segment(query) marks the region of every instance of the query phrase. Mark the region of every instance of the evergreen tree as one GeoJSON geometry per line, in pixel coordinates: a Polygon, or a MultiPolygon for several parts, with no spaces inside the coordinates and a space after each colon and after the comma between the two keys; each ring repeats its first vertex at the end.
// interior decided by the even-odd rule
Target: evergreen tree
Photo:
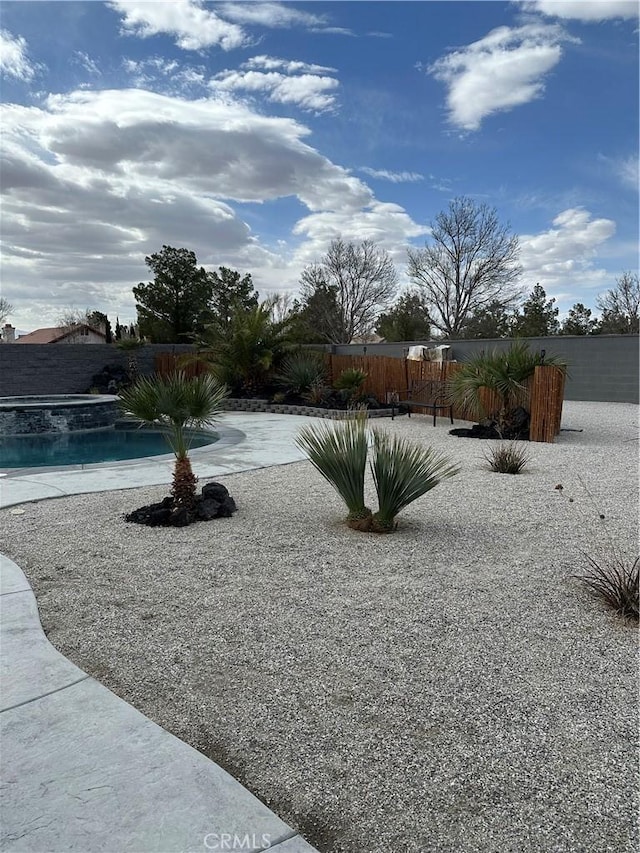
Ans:
{"type": "Polygon", "coordinates": [[[212,280],[203,267],[198,267],[196,256],[191,250],[164,245],[161,251],[146,257],[145,261],[154,274],[153,282],[141,283],[133,288],[141,334],[152,342],[174,343],[191,341],[194,335],[202,332],[206,324],[211,321],[212,280]]]}
{"type": "Polygon", "coordinates": [[[538,282],[523,305],[521,314],[515,315],[514,334],[519,337],[539,337],[553,335],[559,333],[559,323],[557,319],[559,308],[554,308],[555,298],[547,300],[546,292],[538,282]]]}
{"type": "Polygon", "coordinates": [[[392,308],[378,317],[376,328],[376,333],[389,342],[399,341],[430,340],[431,328],[427,301],[418,291],[409,291],[400,296],[392,308]]]}
{"type": "Polygon", "coordinates": [[[592,310],[587,308],[581,303],[575,303],[569,311],[567,317],[563,322],[561,330],[561,335],[586,335],[593,334],[598,326],[598,322],[592,318],[592,310]]]}
{"type": "Polygon", "coordinates": [[[487,306],[476,310],[471,314],[462,326],[459,337],[463,339],[495,339],[506,338],[510,336],[513,323],[513,316],[507,310],[502,301],[494,301],[487,306]]]}
{"type": "Polygon", "coordinates": [[[229,332],[233,318],[238,310],[251,311],[259,305],[259,293],[253,289],[251,273],[243,276],[237,271],[221,266],[218,272],[210,272],[208,276],[212,286],[211,303],[210,303],[213,316],[212,323],[214,331],[224,336],[229,332]]]}

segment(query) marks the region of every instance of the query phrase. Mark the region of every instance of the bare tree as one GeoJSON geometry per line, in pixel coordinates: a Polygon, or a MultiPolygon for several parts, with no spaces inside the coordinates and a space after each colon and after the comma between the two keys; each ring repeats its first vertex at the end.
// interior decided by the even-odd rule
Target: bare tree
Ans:
{"type": "Polygon", "coordinates": [[[4,297],[0,297],[0,324],[4,323],[5,320],[13,313],[14,309],[13,305],[4,297]]]}
{"type": "Polygon", "coordinates": [[[616,286],[597,298],[596,303],[597,308],[602,312],[600,327],[601,333],[625,333],[638,334],[640,324],[639,320],[640,310],[640,284],[638,274],[628,271],[623,273],[616,281],[616,286]]]}
{"type": "Polygon", "coordinates": [[[517,236],[510,234],[509,227],[499,224],[496,210],[465,197],[459,197],[450,202],[449,210],[439,213],[431,224],[431,241],[423,249],[409,250],[408,276],[421,288],[429,305],[432,325],[449,337],[458,337],[469,316],[491,305],[507,308],[513,305],[521,296],[521,289],[515,285],[522,271],[517,261],[519,245],[517,236]]]}
{"type": "Polygon", "coordinates": [[[313,297],[324,296],[320,301],[326,309],[318,315],[316,329],[331,343],[349,343],[353,338],[367,335],[372,331],[378,314],[387,307],[395,294],[397,285],[397,274],[392,261],[387,252],[368,239],[356,245],[339,239],[333,241],[320,263],[314,264],[304,270],[301,277],[302,312],[309,303],[319,302],[313,297]]]}

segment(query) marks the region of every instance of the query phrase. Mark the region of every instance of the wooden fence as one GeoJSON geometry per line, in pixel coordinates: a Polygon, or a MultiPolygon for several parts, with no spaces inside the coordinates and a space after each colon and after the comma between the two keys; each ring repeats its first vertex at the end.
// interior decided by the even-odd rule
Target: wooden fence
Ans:
{"type": "MultiPolygon", "coordinates": [[[[329,380],[332,384],[345,369],[356,368],[367,374],[363,391],[383,402],[390,400],[390,395],[407,391],[412,381],[429,380],[447,380],[462,364],[457,362],[438,362],[416,361],[385,356],[351,355],[335,355],[325,354],[329,380]]],[[[535,368],[534,375],[525,381],[526,395],[524,406],[530,413],[530,440],[551,443],[560,431],[565,379],[565,373],[552,365],[543,365],[535,368]]],[[[160,353],[155,356],[155,372],[165,375],[177,369],[184,370],[187,376],[196,376],[208,370],[205,362],[192,357],[177,356],[171,353],[160,353]]],[[[500,407],[500,397],[488,389],[483,389],[481,396],[482,407],[488,413],[497,411],[500,407]]],[[[454,418],[469,419],[469,414],[454,407],[453,412],[454,418]]]]}

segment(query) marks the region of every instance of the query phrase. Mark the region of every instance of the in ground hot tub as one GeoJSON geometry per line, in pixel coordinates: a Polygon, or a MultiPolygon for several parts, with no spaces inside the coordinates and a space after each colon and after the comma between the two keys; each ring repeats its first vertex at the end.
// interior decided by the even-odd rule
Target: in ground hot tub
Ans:
{"type": "Polygon", "coordinates": [[[114,395],[53,395],[49,396],[21,396],[0,398],[0,435],[23,435],[54,432],[67,432],[96,429],[112,426],[120,415],[119,398],[114,395]]]}

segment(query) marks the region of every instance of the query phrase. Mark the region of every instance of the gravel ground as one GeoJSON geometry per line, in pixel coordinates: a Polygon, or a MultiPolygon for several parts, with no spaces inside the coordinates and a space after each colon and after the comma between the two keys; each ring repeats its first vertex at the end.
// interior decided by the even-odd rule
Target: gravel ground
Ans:
{"type": "Polygon", "coordinates": [[[240,507],[233,517],[180,529],[153,529],[125,524],[121,514],[166,495],[166,486],[29,503],[23,516],[3,511],[0,550],[21,565],[36,591],[45,632],[59,650],[145,714],[222,765],[324,853],[594,852],[635,850],[637,633],[586,592],[573,576],[587,567],[582,552],[605,560],[614,547],[629,558],[637,553],[638,486],[637,482],[638,408],[632,405],[566,402],[563,425],[584,432],[563,432],[555,445],[531,444],[529,471],[515,477],[488,472],[483,457],[487,443],[449,436],[443,420],[435,430],[428,417],[404,418],[378,425],[442,449],[461,465],[462,472],[404,510],[396,534],[381,537],[352,531],[341,524],[344,511],[336,495],[307,462],[222,477],[240,507]]]}

